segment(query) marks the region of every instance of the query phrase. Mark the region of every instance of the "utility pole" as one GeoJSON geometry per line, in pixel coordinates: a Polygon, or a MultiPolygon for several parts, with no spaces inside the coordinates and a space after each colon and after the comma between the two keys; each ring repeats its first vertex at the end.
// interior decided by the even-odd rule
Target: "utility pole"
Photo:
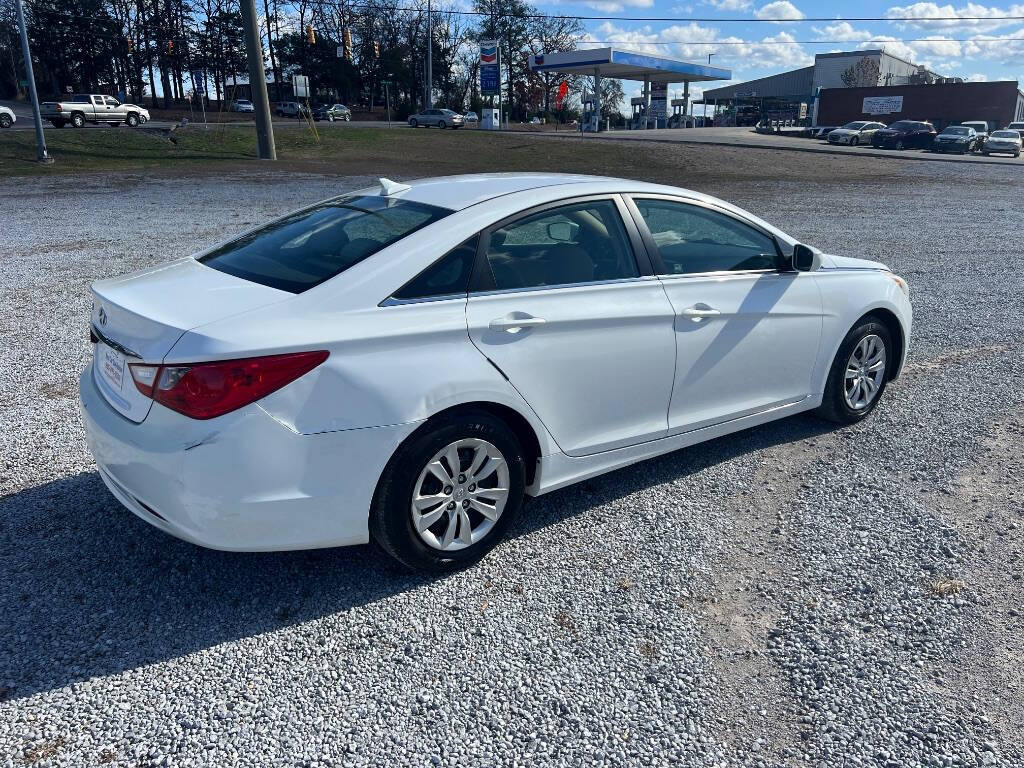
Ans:
{"type": "Polygon", "coordinates": [[[16,7],[26,74],[33,108],[33,113],[37,142],[37,161],[44,164],[53,164],[53,159],[47,153],[38,99],[24,13],[23,0],[16,0],[16,7]]]}
{"type": "Polygon", "coordinates": [[[257,19],[253,0],[241,0],[240,5],[245,35],[251,95],[255,110],[255,119],[260,159],[276,160],[276,152],[267,91],[263,55],[257,19]]]}
{"type": "Polygon", "coordinates": [[[432,23],[431,0],[428,0],[427,17],[427,54],[426,77],[427,84],[425,101],[426,109],[432,108],[432,23]]]}

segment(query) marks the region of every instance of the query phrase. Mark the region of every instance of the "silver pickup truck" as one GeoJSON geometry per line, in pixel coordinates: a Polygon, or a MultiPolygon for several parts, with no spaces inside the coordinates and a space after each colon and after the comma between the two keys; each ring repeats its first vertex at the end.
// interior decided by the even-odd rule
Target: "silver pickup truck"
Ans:
{"type": "Polygon", "coordinates": [[[53,102],[44,102],[40,108],[41,117],[60,129],[68,123],[77,128],[83,127],[87,122],[97,124],[105,123],[113,125],[124,123],[134,127],[149,120],[149,112],[144,108],[131,104],[123,104],[111,96],[91,94],[74,94],[69,101],[53,102]]]}

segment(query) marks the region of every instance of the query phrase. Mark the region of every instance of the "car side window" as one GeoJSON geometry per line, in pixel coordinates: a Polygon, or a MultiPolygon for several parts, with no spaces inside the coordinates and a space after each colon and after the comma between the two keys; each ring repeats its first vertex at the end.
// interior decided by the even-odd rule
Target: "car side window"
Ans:
{"type": "Polygon", "coordinates": [[[476,235],[450,251],[393,294],[393,298],[403,300],[425,299],[435,297],[467,294],[471,275],[478,251],[479,235],[476,235]]]}
{"type": "Polygon", "coordinates": [[[611,199],[565,205],[530,215],[491,231],[486,247],[486,256],[496,290],[502,290],[573,284],[638,277],[639,271],[625,228],[615,203],[611,199]]]}
{"type": "Polygon", "coordinates": [[[635,203],[654,241],[664,267],[664,274],[691,274],[726,271],[766,270],[779,268],[779,258],[774,240],[758,230],[728,215],[695,205],[658,199],[634,199],[635,203]]]}

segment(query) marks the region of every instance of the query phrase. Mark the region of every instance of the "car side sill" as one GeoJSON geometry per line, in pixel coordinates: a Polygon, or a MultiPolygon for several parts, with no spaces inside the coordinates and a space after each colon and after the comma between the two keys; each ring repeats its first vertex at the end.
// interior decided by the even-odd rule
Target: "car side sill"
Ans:
{"type": "Polygon", "coordinates": [[[823,394],[809,395],[799,401],[771,408],[752,414],[666,437],[623,448],[583,457],[572,457],[559,453],[543,457],[539,463],[536,482],[527,490],[530,495],[539,496],[598,475],[699,443],[815,408],[821,404],[823,394]]]}

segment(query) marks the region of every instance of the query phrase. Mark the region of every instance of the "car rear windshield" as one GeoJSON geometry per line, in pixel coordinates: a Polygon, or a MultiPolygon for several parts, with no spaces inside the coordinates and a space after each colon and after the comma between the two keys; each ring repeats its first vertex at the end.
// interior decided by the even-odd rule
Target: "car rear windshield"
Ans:
{"type": "Polygon", "coordinates": [[[412,233],[450,214],[451,210],[415,202],[376,196],[346,196],[331,200],[288,216],[230,242],[199,259],[205,265],[240,278],[294,293],[300,293],[327,280],[412,233]]]}
{"type": "Polygon", "coordinates": [[[917,126],[917,124],[912,122],[906,121],[898,121],[889,126],[890,130],[903,131],[907,131],[915,129],[917,126]]]}
{"type": "Polygon", "coordinates": [[[1006,130],[999,130],[1001,131],[996,131],[991,134],[991,138],[1008,138],[1015,139],[1020,138],[1020,134],[1016,131],[1006,130]]]}
{"type": "Polygon", "coordinates": [[[961,136],[969,135],[970,130],[971,129],[967,127],[958,126],[954,127],[947,127],[943,132],[944,134],[951,135],[963,135],[961,136]]]}

